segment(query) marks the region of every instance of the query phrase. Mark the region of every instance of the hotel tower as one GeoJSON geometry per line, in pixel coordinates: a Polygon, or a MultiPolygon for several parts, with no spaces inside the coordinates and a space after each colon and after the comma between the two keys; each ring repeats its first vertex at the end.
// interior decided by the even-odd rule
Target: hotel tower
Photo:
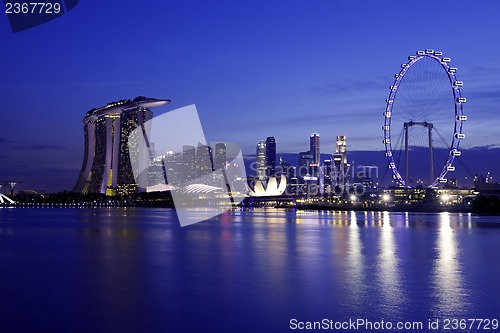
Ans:
{"type": "Polygon", "coordinates": [[[134,148],[133,144],[129,146],[129,137],[134,129],[141,127],[145,138],[149,138],[150,130],[145,122],[152,119],[152,112],[150,108],[166,105],[171,100],[161,100],[140,96],[132,100],[122,100],[110,103],[103,107],[90,110],[86,115],[83,121],[84,127],[84,159],[79,177],[73,191],[85,194],[100,193],[112,196],[117,195],[125,195],[145,191],[147,184],[147,177],[140,177],[136,182],[130,159],[131,154],[149,154],[148,151],[141,152],[134,148]]]}

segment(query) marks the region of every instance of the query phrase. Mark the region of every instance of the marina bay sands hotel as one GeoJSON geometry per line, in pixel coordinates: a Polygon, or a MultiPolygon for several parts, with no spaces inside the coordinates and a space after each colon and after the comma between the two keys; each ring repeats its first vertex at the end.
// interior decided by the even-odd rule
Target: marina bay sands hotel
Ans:
{"type": "MultiPolygon", "coordinates": [[[[151,108],[169,104],[170,100],[153,99],[140,96],[132,100],[122,100],[110,103],[103,107],[88,111],[83,121],[84,125],[84,138],[85,142],[83,163],[79,177],[73,191],[84,194],[99,193],[110,195],[125,195],[138,192],[147,187],[147,179],[136,181],[133,173],[128,142],[131,132],[140,126],[145,136],[149,137],[150,128],[145,123],[153,118],[151,108]]],[[[146,152],[133,152],[141,154],[150,154],[146,152]]]]}

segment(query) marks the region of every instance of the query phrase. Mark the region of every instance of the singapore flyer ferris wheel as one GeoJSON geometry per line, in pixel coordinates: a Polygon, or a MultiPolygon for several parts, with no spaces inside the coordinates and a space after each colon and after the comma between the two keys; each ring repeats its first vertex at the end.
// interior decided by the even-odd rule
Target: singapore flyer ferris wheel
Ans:
{"type": "Polygon", "coordinates": [[[463,106],[466,100],[461,93],[463,82],[458,80],[456,76],[457,68],[450,66],[451,59],[443,56],[442,52],[426,49],[408,57],[408,62],[402,64],[400,72],[395,75],[394,83],[390,87],[390,91],[384,114],[384,137],[385,153],[388,159],[389,167],[393,174],[393,184],[400,187],[411,188],[419,186],[433,188],[448,181],[446,177],[447,173],[456,170],[453,165],[454,158],[461,155],[459,148],[460,141],[466,137],[463,131],[463,122],[468,119],[463,112],[463,106]]]}

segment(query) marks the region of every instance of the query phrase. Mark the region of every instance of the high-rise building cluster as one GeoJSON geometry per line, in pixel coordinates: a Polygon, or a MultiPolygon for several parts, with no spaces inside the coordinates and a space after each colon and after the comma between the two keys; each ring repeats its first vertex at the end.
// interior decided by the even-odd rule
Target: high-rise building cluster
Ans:
{"type": "Polygon", "coordinates": [[[226,143],[219,142],[212,146],[199,143],[197,147],[189,145],[184,145],[181,152],[161,152],[157,155],[154,142],[150,142],[150,138],[152,113],[151,108],[168,104],[170,100],[161,100],[140,96],[132,100],[122,100],[110,103],[103,107],[90,110],[83,119],[85,144],[83,165],[78,179],[73,190],[83,194],[127,195],[146,191],[150,188],[160,185],[160,189],[167,185],[176,185],[190,182],[212,173],[213,177],[220,176],[220,181],[224,182],[223,173],[213,173],[216,170],[226,170],[226,143]],[[147,142],[147,149],[141,149],[137,138],[131,133],[140,128],[147,142]],[[137,161],[137,165],[132,163],[132,160],[137,161]]]}
{"type": "MultiPolygon", "coordinates": [[[[164,190],[183,184],[194,184],[198,181],[211,183],[212,187],[225,188],[228,184],[228,173],[237,178],[239,165],[235,163],[227,163],[228,146],[222,142],[214,144],[183,145],[181,152],[157,152],[150,138],[152,113],[151,108],[168,104],[170,100],[161,100],[140,96],[132,100],[123,100],[110,103],[103,107],[90,110],[83,119],[85,145],[84,158],[80,174],[73,191],[85,194],[128,195],[153,189],[164,190]],[[136,135],[139,128],[146,142],[145,147],[136,135]],[[213,172],[220,170],[224,172],[213,172]]],[[[347,154],[347,142],[345,136],[337,136],[335,152],[322,161],[319,133],[312,133],[309,137],[309,150],[298,153],[296,165],[282,159],[277,160],[277,139],[272,136],[258,142],[256,149],[256,168],[255,177],[250,179],[250,187],[257,195],[265,191],[267,195],[282,192],[286,188],[288,194],[328,193],[351,182],[347,154]]]]}
{"type": "Polygon", "coordinates": [[[317,133],[311,133],[309,139],[309,150],[298,153],[296,166],[291,164],[282,158],[279,159],[279,166],[277,171],[276,166],[276,140],[273,136],[258,142],[256,153],[257,162],[256,173],[256,178],[262,181],[266,181],[271,176],[282,174],[286,177],[287,185],[287,193],[292,194],[314,193],[319,194],[330,193],[348,185],[353,181],[350,176],[350,165],[347,158],[347,143],[346,136],[337,136],[335,151],[330,154],[329,158],[322,160],[320,146],[320,135],[317,133]]]}
{"type": "Polygon", "coordinates": [[[215,146],[200,144],[197,147],[188,145],[183,146],[182,152],[175,153],[171,151],[167,151],[164,155],[160,155],[157,159],[164,169],[163,182],[156,180],[150,179],[149,186],[153,186],[164,183],[172,185],[176,185],[184,183],[188,183],[211,173],[215,170],[224,170],[226,166],[226,143],[216,143],[215,146]]]}

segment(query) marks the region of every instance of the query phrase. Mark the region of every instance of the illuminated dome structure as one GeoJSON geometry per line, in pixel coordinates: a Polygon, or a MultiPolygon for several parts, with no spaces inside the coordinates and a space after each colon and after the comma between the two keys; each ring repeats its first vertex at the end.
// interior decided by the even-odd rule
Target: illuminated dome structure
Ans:
{"type": "Polygon", "coordinates": [[[269,177],[267,182],[257,179],[255,179],[248,183],[248,192],[249,196],[254,197],[278,196],[282,195],[285,191],[287,183],[286,178],[283,174],[279,179],[275,176],[269,177]]]}

